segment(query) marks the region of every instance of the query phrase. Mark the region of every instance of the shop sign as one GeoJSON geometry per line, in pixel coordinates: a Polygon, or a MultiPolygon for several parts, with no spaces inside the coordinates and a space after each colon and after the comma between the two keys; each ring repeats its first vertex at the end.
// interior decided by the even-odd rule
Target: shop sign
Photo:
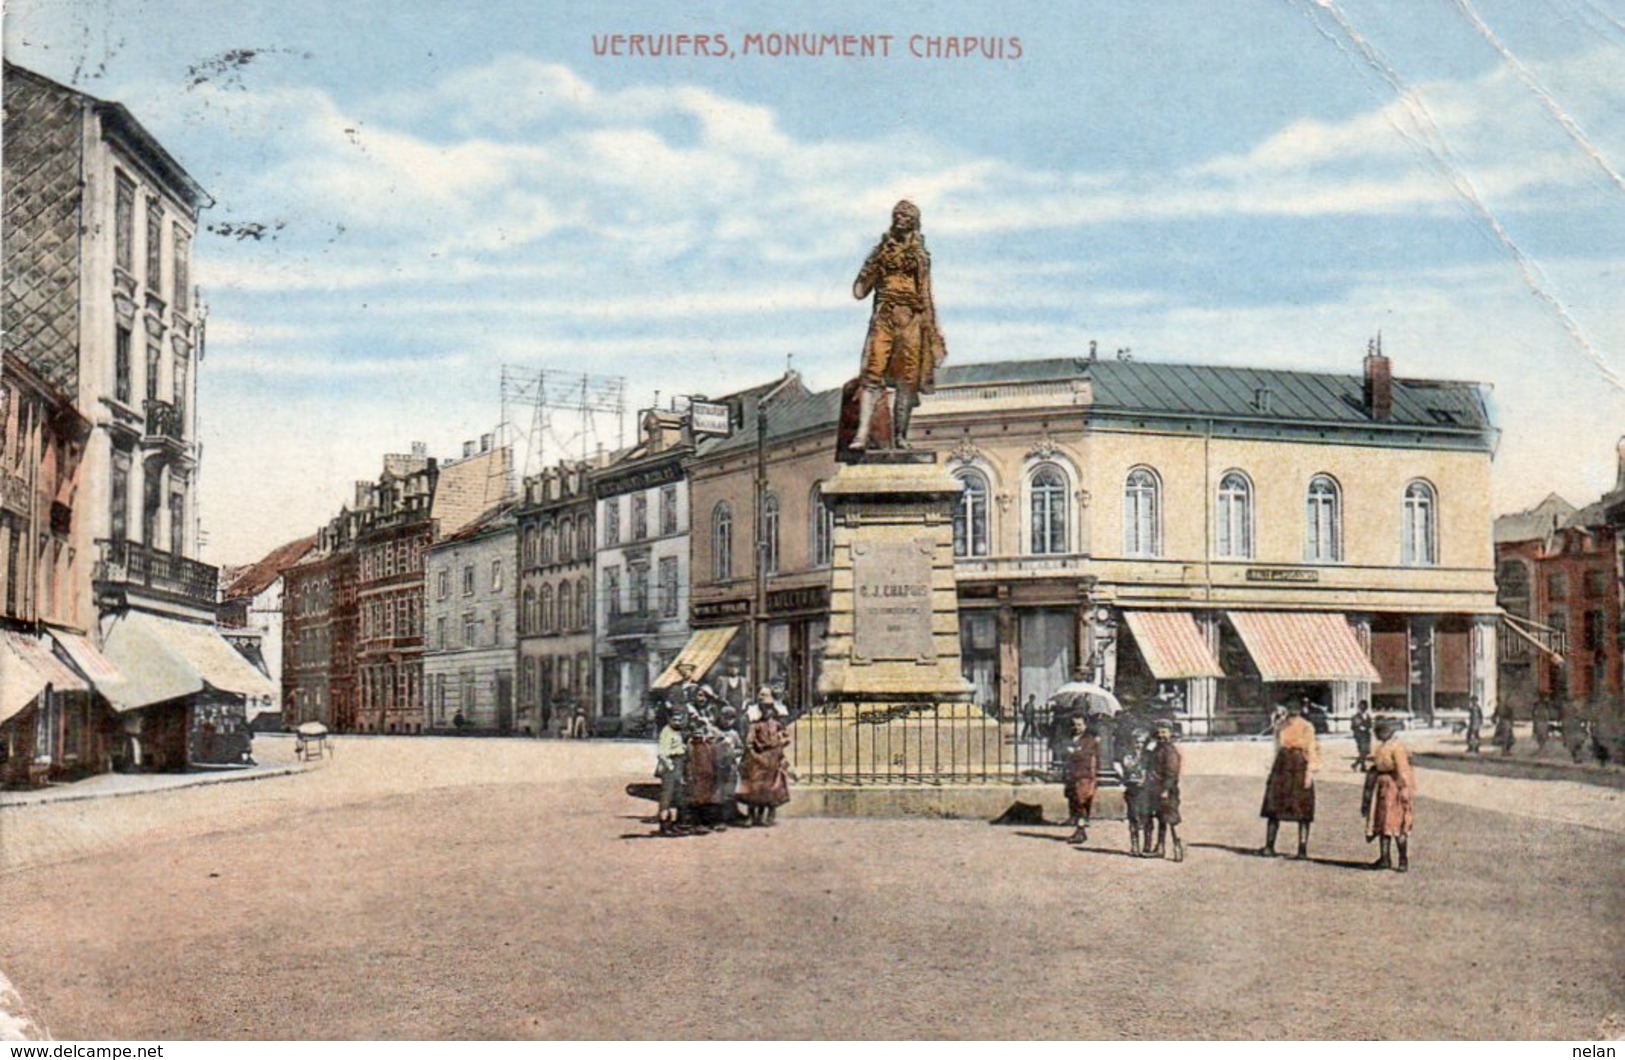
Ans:
{"type": "Polygon", "coordinates": [[[828,596],[826,586],[805,586],[803,587],[777,590],[767,593],[767,610],[771,613],[781,613],[828,609],[828,596]]]}
{"type": "Polygon", "coordinates": [[[729,406],[725,404],[696,401],[690,404],[691,428],[695,434],[717,435],[726,436],[731,433],[731,411],[729,406]]]}
{"type": "Polygon", "coordinates": [[[1319,571],[1311,569],[1285,568],[1249,568],[1244,572],[1247,582],[1272,583],[1315,583],[1319,581],[1319,571]]]}
{"type": "Polygon", "coordinates": [[[696,622],[716,621],[721,619],[747,617],[750,613],[750,600],[745,598],[695,603],[691,609],[692,619],[696,622]]]}

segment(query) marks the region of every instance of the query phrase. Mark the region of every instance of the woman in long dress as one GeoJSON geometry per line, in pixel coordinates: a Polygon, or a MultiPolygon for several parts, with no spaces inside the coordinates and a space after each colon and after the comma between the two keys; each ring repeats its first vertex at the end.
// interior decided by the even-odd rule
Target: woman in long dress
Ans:
{"type": "Polygon", "coordinates": [[[785,750],[790,742],[790,736],[780,719],[771,688],[764,686],[759,693],[759,718],[752,723],[747,734],[738,790],[738,799],[748,807],[749,824],[771,826],[774,822],[776,808],[789,800],[785,750]]]}
{"type": "Polygon", "coordinates": [[[1396,725],[1384,719],[1374,727],[1379,743],[1372,756],[1371,773],[1373,781],[1367,816],[1367,838],[1380,838],[1380,854],[1373,866],[1379,868],[1393,868],[1401,872],[1408,871],[1408,838],[1414,822],[1415,779],[1406,748],[1398,741],[1396,725]],[[1398,853],[1397,865],[1391,861],[1391,848],[1396,844],[1398,853]]]}
{"type": "Polygon", "coordinates": [[[1297,858],[1307,858],[1310,830],[1315,812],[1315,791],[1313,785],[1313,772],[1319,768],[1318,744],[1313,726],[1301,710],[1289,715],[1277,726],[1275,737],[1276,753],[1266,787],[1260,814],[1267,819],[1266,843],[1259,853],[1267,858],[1276,856],[1275,846],[1281,821],[1292,821],[1298,824],[1297,858]]]}

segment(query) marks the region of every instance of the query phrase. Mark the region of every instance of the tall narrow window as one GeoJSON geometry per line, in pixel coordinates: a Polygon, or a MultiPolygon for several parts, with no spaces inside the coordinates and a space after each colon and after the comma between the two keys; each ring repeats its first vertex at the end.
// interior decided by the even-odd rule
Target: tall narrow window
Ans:
{"type": "Polygon", "coordinates": [[[1033,472],[1030,479],[1030,520],[1031,524],[1030,551],[1034,554],[1058,554],[1067,552],[1067,526],[1066,479],[1060,470],[1052,465],[1042,465],[1033,472]]]}
{"type": "Polygon", "coordinates": [[[679,614],[679,571],[677,556],[669,556],[659,559],[659,584],[660,612],[662,617],[672,618],[679,614]]]}
{"type": "Polygon", "coordinates": [[[161,347],[155,343],[151,343],[147,348],[146,367],[145,396],[148,403],[158,400],[161,359],[161,347]]]}
{"type": "Polygon", "coordinates": [[[638,564],[629,568],[630,609],[632,614],[639,616],[646,616],[649,610],[650,571],[647,564],[638,564]]]}
{"type": "Polygon", "coordinates": [[[540,616],[540,629],[543,634],[554,632],[554,603],[552,586],[544,584],[541,588],[539,596],[540,616]]]}
{"type": "Polygon", "coordinates": [[[1250,558],[1253,554],[1253,521],[1251,485],[1246,476],[1238,471],[1230,471],[1221,478],[1218,490],[1216,550],[1218,556],[1225,558],[1250,558]]]}
{"type": "Polygon", "coordinates": [[[536,595],[534,588],[525,588],[523,595],[519,619],[521,634],[528,634],[541,632],[535,622],[536,595]]]}
{"type": "Polygon", "coordinates": [[[731,510],[727,502],[719,502],[713,510],[712,523],[712,543],[713,577],[720,582],[732,578],[732,523],[731,510]]]}
{"type": "Polygon", "coordinates": [[[954,520],[954,554],[959,557],[987,556],[989,549],[989,520],[988,501],[989,489],[987,479],[980,471],[966,469],[955,475],[965,486],[955,507],[954,520]]]}
{"type": "Polygon", "coordinates": [[[764,501],[762,517],[762,559],[764,572],[768,574],[776,573],[779,568],[779,540],[780,510],[778,498],[773,494],[768,494],[764,501]]]}
{"type": "Polygon", "coordinates": [[[612,616],[618,616],[621,611],[620,586],[620,568],[617,566],[605,568],[604,592],[607,601],[608,613],[612,616]]]}
{"type": "Polygon", "coordinates": [[[142,542],[151,549],[157,549],[159,545],[159,530],[160,514],[163,507],[161,477],[153,468],[144,477],[143,515],[142,524],[142,542]]]}
{"type": "Polygon", "coordinates": [[[1432,486],[1424,481],[1418,480],[1409,484],[1404,495],[1402,541],[1402,563],[1413,566],[1432,566],[1438,563],[1436,528],[1437,497],[1432,486]]]}
{"type": "Polygon", "coordinates": [[[604,538],[606,545],[612,547],[619,544],[621,536],[620,529],[620,513],[619,498],[612,497],[605,501],[605,523],[604,538]]]}
{"type": "Polygon", "coordinates": [[[827,566],[832,564],[834,520],[833,508],[823,496],[821,485],[815,485],[809,496],[809,553],[813,566],[827,566]]]}
{"type": "Polygon", "coordinates": [[[173,227],[173,305],[176,313],[187,314],[190,306],[189,276],[190,237],[178,224],[173,227]]]}
{"type": "Polygon", "coordinates": [[[629,535],[631,540],[641,540],[648,536],[648,500],[646,492],[639,492],[632,496],[630,502],[630,518],[629,535]]]}
{"type": "Polygon", "coordinates": [[[185,422],[185,412],[187,404],[187,392],[189,373],[189,362],[186,354],[176,354],[173,360],[173,372],[172,387],[174,410],[174,427],[177,437],[183,431],[185,422]]]}
{"type": "Polygon", "coordinates": [[[162,254],[164,219],[162,207],[158,199],[150,198],[147,205],[146,288],[155,294],[161,294],[163,275],[163,254],[162,254]]]}
{"type": "Polygon", "coordinates": [[[1337,482],[1328,476],[1318,475],[1311,480],[1306,497],[1306,536],[1305,559],[1312,563],[1335,563],[1342,561],[1341,538],[1340,497],[1337,482]]]}
{"type": "Polygon", "coordinates": [[[590,580],[584,576],[578,582],[576,588],[576,612],[578,628],[585,629],[590,625],[592,620],[589,608],[590,580]]]}
{"type": "Polygon", "coordinates": [[[133,273],[133,257],[135,190],[134,184],[122,174],[117,174],[116,179],[115,236],[116,264],[127,272],[133,273]]]}
{"type": "Polygon", "coordinates": [[[660,493],[660,535],[666,536],[678,533],[678,493],[676,484],[663,486],[660,493]]]}
{"type": "Polygon", "coordinates": [[[1160,483],[1154,472],[1147,468],[1136,468],[1130,472],[1125,481],[1123,510],[1124,528],[1124,553],[1129,556],[1144,557],[1157,557],[1161,550],[1160,527],[1160,483]]]}
{"type": "Polygon", "coordinates": [[[170,553],[180,557],[185,551],[184,547],[186,524],[186,498],[183,492],[171,492],[169,507],[170,529],[170,553]]]}
{"type": "Polygon", "coordinates": [[[557,601],[557,625],[560,632],[574,628],[574,597],[570,583],[566,580],[559,583],[557,601]]]}
{"type": "Polygon", "coordinates": [[[129,483],[131,464],[131,456],[128,452],[115,450],[112,456],[112,467],[110,487],[110,538],[116,542],[122,542],[126,539],[128,531],[129,483]]]}
{"type": "Polygon", "coordinates": [[[130,329],[117,325],[115,333],[115,399],[128,406],[132,396],[132,372],[131,353],[132,334],[130,329]]]}

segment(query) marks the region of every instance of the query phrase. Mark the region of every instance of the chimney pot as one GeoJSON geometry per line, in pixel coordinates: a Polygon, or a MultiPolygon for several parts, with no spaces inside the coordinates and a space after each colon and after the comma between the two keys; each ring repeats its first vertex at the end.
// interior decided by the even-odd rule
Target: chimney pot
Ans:
{"type": "Polygon", "coordinates": [[[462,454],[465,459],[473,456],[475,451],[475,442],[471,440],[463,442],[463,447],[462,454]]]}
{"type": "Polygon", "coordinates": [[[485,433],[480,436],[479,445],[480,452],[484,453],[490,451],[493,437],[491,433],[485,433]]]}
{"type": "Polygon", "coordinates": [[[1364,391],[1366,413],[1374,420],[1385,421],[1390,418],[1392,410],[1392,377],[1390,360],[1378,351],[1379,347],[1374,344],[1364,361],[1365,380],[1364,391]]]}

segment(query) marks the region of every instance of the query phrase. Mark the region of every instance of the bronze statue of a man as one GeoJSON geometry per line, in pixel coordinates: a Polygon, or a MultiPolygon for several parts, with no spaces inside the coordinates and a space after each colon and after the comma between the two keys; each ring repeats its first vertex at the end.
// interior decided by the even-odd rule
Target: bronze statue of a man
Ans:
{"type": "Polygon", "coordinates": [[[937,325],[931,286],[930,259],[920,228],[920,210],[905,199],[893,208],[891,226],[867,257],[852,287],[856,300],[874,294],[872,314],[865,343],[860,378],[858,427],[850,448],[861,451],[867,448],[874,412],[887,385],[896,389],[892,421],[892,445],[903,448],[913,408],[919,404],[919,394],[933,389],[935,368],[946,358],[946,345],[937,325]]]}

